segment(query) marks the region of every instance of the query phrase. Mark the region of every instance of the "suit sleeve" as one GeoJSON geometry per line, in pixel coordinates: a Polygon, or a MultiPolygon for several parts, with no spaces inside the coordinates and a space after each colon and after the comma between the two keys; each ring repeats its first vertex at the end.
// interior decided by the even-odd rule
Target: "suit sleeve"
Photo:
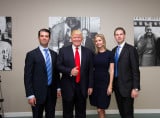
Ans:
{"type": "Polygon", "coordinates": [[[54,73],[56,81],[57,88],[60,88],[60,76],[57,66],[56,67],[57,61],[57,53],[55,52],[53,52],[55,59],[54,65],[52,66],[55,66],[54,73]]]}
{"type": "MultiPolygon", "coordinates": [[[[65,53],[62,47],[59,51],[59,53],[57,61],[57,66],[59,71],[64,74],[70,75],[70,73],[72,69],[71,67],[67,66],[64,65],[67,63],[67,61],[66,63],[64,59],[68,57],[65,57],[69,55],[65,55],[65,53]]],[[[69,63],[69,62],[68,61],[68,63],[69,63]]]]}
{"type": "Polygon", "coordinates": [[[132,71],[133,77],[133,89],[136,88],[138,88],[140,91],[140,76],[139,63],[139,59],[137,51],[135,48],[132,48],[130,51],[131,55],[130,53],[130,58],[131,62],[130,60],[131,64],[132,71]]]}
{"type": "Polygon", "coordinates": [[[25,86],[26,96],[27,97],[31,95],[34,95],[32,81],[32,75],[33,77],[32,73],[34,66],[34,60],[32,55],[30,54],[32,53],[27,53],[25,61],[24,74],[24,82],[25,86]]]}

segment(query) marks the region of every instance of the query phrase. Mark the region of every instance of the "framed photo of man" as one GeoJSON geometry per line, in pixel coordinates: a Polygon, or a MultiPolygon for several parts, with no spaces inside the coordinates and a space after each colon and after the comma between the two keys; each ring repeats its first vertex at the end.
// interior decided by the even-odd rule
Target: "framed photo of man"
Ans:
{"type": "Polygon", "coordinates": [[[142,66],[159,66],[160,64],[160,18],[156,17],[135,17],[134,20],[134,44],[138,52],[139,58],[139,65],[142,66]]]}
{"type": "Polygon", "coordinates": [[[88,48],[93,51],[95,50],[94,44],[93,43],[93,39],[95,35],[99,32],[100,28],[100,18],[98,17],[49,17],[49,26],[51,33],[51,39],[49,44],[49,48],[57,52],[58,54],[59,49],[62,47],[66,46],[71,45],[71,39],[70,41],[71,31],[77,29],[78,29],[82,31],[83,36],[83,40],[82,45],[88,48]]]}
{"type": "Polygon", "coordinates": [[[12,49],[11,51],[12,43],[12,19],[11,17],[1,16],[0,17],[0,71],[12,70],[12,49]]]}

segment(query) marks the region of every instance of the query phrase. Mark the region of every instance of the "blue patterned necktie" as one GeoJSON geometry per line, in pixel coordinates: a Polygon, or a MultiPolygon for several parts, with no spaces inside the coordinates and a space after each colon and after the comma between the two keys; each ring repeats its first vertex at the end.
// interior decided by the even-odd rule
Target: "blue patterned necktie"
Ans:
{"type": "Polygon", "coordinates": [[[118,62],[119,56],[120,46],[118,46],[116,50],[115,57],[115,77],[118,77],[118,62]]]}
{"type": "Polygon", "coordinates": [[[49,50],[48,49],[44,49],[45,55],[45,59],[47,60],[45,60],[47,72],[48,80],[48,85],[50,85],[52,81],[52,67],[50,58],[49,54],[49,50]]]}

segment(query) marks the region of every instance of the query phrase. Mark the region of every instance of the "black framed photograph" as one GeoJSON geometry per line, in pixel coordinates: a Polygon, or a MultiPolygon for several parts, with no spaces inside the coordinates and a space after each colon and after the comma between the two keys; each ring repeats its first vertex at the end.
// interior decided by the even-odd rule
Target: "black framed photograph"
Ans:
{"type": "Polygon", "coordinates": [[[0,16],[0,69],[1,71],[12,70],[12,18],[7,16],[0,16]]]}
{"type": "Polygon", "coordinates": [[[51,32],[51,39],[49,43],[49,48],[57,52],[58,54],[59,49],[62,47],[66,46],[71,45],[71,39],[70,41],[71,31],[77,29],[78,29],[82,31],[83,37],[82,45],[88,48],[92,51],[96,50],[95,49],[93,41],[94,36],[99,32],[100,28],[100,18],[98,17],[49,17],[49,28],[51,32]]]}
{"type": "Polygon", "coordinates": [[[142,66],[160,66],[160,18],[158,17],[135,17],[134,20],[134,45],[136,48],[138,52],[139,58],[139,65],[142,66]]]}

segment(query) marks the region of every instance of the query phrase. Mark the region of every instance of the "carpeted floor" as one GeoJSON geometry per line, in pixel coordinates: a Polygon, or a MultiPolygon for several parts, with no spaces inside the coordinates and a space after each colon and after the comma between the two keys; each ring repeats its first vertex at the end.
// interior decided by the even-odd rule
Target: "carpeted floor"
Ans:
{"type": "MultiPolygon", "coordinates": [[[[135,118],[160,118],[160,114],[135,114],[135,118]]],[[[117,114],[108,114],[107,113],[106,118],[119,118],[121,117],[117,114]]],[[[98,118],[98,115],[87,115],[87,118],[98,118]]],[[[33,118],[31,117],[16,117],[17,118],[33,118]]],[[[62,118],[62,116],[56,116],[56,118],[62,118]]],[[[11,117],[7,117],[7,118],[11,118],[11,117]]],[[[12,117],[12,118],[16,118],[14,117],[12,117]]]]}

